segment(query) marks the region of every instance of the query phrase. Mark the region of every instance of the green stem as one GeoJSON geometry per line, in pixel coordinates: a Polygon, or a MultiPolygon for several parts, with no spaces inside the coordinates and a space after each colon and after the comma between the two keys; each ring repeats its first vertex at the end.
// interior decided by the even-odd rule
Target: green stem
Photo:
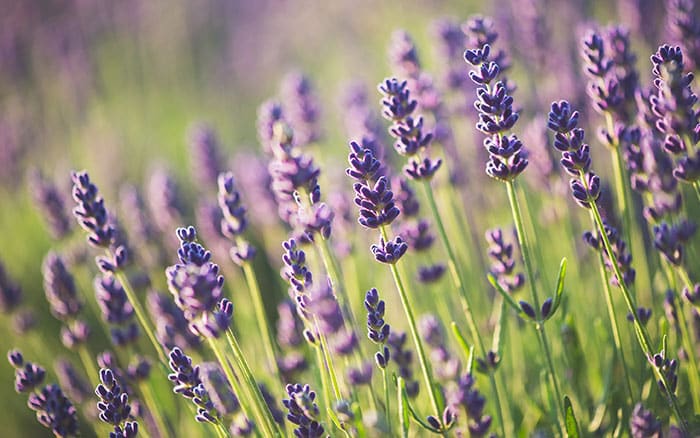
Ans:
{"type": "MultiPolygon", "coordinates": [[[[692,397],[694,410],[696,412],[700,411],[700,374],[697,361],[696,353],[688,326],[684,311],[684,298],[677,293],[679,303],[678,310],[679,324],[681,332],[683,346],[690,361],[690,369],[687,374],[690,382],[690,392],[692,397]]],[[[693,285],[685,269],[681,265],[676,269],[679,274],[684,284],[689,290],[693,291],[693,285]]]]}
{"type": "Polygon", "coordinates": [[[154,420],[156,428],[157,436],[164,438],[172,435],[163,418],[160,411],[159,406],[156,402],[153,392],[148,382],[142,380],[139,384],[139,388],[148,409],[154,420]]]}
{"type": "MultiPolygon", "coordinates": [[[[422,373],[430,399],[432,407],[435,413],[437,418],[441,418],[442,413],[438,402],[438,398],[435,392],[436,388],[434,384],[429,365],[417,328],[412,303],[407,294],[402,280],[397,268],[396,264],[390,264],[391,271],[396,286],[399,293],[401,302],[408,322],[410,331],[415,345],[422,373]]],[[[390,241],[385,225],[384,225],[379,228],[385,241],[390,241]]]]}
{"type": "Polygon", "coordinates": [[[78,348],[78,353],[86,373],[92,386],[95,387],[97,386],[99,377],[99,372],[96,367],[94,362],[91,357],[87,347],[85,344],[81,344],[78,348]]]}
{"type": "Polygon", "coordinates": [[[389,429],[389,434],[391,437],[391,429],[390,406],[389,383],[389,377],[386,369],[382,369],[383,382],[385,402],[385,415],[387,426],[389,429]]]}
{"type": "Polygon", "coordinates": [[[598,254],[601,279],[605,291],[605,295],[608,314],[612,329],[613,338],[615,349],[619,354],[621,360],[630,402],[635,400],[633,393],[629,372],[622,343],[616,312],[614,306],[614,302],[612,292],[609,281],[609,277],[606,270],[605,263],[602,252],[599,251],[598,254]]]}
{"type": "MultiPolygon", "coordinates": [[[[539,299],[535,282],[536,280],[531,262],[531,257],[523,224],[522,216],[513,181],[506,182],[507,192],[516,228],[517,235],[527,273],[527,281],[530,291],[535,311],[539,316],[540,310],[539,299]]],[[[560,416],[559,421],[556,422],[561,432],[562,428],[562,422],[565,418],[564,409],[562,404],[563,400],[550,351],[546,332],[543,325],[539,323],[535,325],[540,344],[546,359],[551,384],[554,390],[557,401],[557,405],[560,416]]]]}
{"type": "Polygon", "coordinates": [[[258,327],[263,338],[262,342],[266,353],[268,365],[268,369],[272,371],[278,376],[280,376],[275,355],[275,350],[266,315],[259,285],[255,272],[250,262],[247,261],[243,263],[242,267],[252,298],[254,311],[257,319],[258,327]]]}
{"type": "Polygon", "coordinates": [[[318,323],[314,315],[314,320],[317,330],[316,330],[319,335],[322,350],[328,372],[336,401],[339,402],[342,400],[342,397],[338,382],[337,376],[333,362],[332,357],[329,350],[329,346],[325,334],[321,333],[318,327],[318,323]]]}
{"type": "MultiPolygon", "coordinates": [[[[629,312],[633,315],[636,337],[648,361],[653,355],[651,348],[648,334],[645,327],[641,322],[637,313],[633,298],[624,281],[619,281],[618,283],[629,312]]],[[[606,233],[602,218],[595,202],[590,202],[591,211],[593,212],[595,222],[610,260],[615,276],[619,279],[623,278],[618,262],[606,233]]],[[[683,432],[687,434],[688,428],[687,422],[679,407],[677,399],[675,395],[671,390],[665,375],[655,366],[651,366],[655,375],[662,384],[667,394],[669,402],[676,418],[683,432]]],[[[580,178],[583,183],[586,190],[589,190],[586,183],[585,175],[581,171],[580,178]]]]}
{"type": "Polygon", "coordinates": [[[216,339],[211,338],[207,338],[207,340],[224,373],[236,396],[240,399],[245,399],[240,403],[243,413],[249,418],[254,418],[251,412],[251,407],[255,408],[255,403],[251,400],[248,392],[243,389],[229,362],[226,359],[219,348],[216,344],[216,339]]]}
{"type": "Polygon", "coordinates": [[[114,274],[117,279],[121,284],[129,301],[133,307],[138,320],[143,330],[154,347],[161,362],[167,364],[168,362],[167,357],[161,345],[157,340],[148,320],[146,317],[146,313],[140,302],[137,298],[135,292],[124,271],[116,271],[114,274]]]}
{"type": "Polygon", "coordinates": [[[269,431],[271,436],[280,436],[280,433],[268,406],[245,358],[238,342],[230,329],[226,329],[226,337],[234,355],[234,357],[240,368],[244,379],[247,383],[254,400],[259,407],[262,419],[269,431]]]}
{"type": "MultiPolygon", "coordinates": [[[[469,296],[466,290],[464,282],[460,272],[457,268],[457,260],[440,215],[429,180],[425,180],[423,184],[426,197],[439,232],[440,238],[448,256],[448,267],[452,281],[455,286],[460,292],[460,299],[473,340],[477,343],[481,355],[485,358],[487,354],[486,348],[478,328],[472,309],[469,296]]],[[[491,387],[496,405],[496,412],[502,436],[506,436],[498,389],[494,378],[490,378],[491,387]]]]}

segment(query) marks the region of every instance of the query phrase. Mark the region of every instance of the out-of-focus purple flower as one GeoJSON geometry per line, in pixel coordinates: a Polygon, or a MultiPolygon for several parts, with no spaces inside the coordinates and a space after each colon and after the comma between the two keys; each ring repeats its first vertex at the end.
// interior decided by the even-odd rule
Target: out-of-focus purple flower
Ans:
{"type": "Polygon", "coordinates": [[[61,191],[53,182],[45,178],[39,170],[35,169],[29,173],[28,181],[29,187],[36,207],[41,213],[47,225],[52,237],[59,240],[67,236],[72,231],[72,224],[65,205],[65,201],[61,191]]]}
{"type": "Polygon", "coordinates": [[[152,365],[150,361],[147,358],[137,355],[132,358],[131,363],[127,367],[126,372],[126,376],[128,380],[134,384],[145,380],[149,377],[152,365]]]}
{"type": "Polygon", "coordinates": [[[416,76],[421,69],[414,41],[408,33],[404,30],[397,30],[393,32],[389,49],[389,59],[394,71],[403,77],[408,78],[416,76]]]}
{"type": "Polygon", "coordinates": [[[505,242],[503,232],[500,228],[496,228],[486,231],[486,239],[489,244],[488,253],[493,262],[490,269],[490,273],[496,278],[500,286],[508,292],[513,293],[520,289],[524,284],[525,278],[523,273],[514,273],[515,261],[513,257],[513,244],[505,242]]]}
{"type": "Polygon", "coordinates": [[[448,396],[448,404],[456,409],[463,408],[468,419],[468,427],[470,436],[477,437],[481,437],[486,436],[490,427],[492,419],[489,415],[484,415],[484,409],[486,401],[477,388],[474,387],[475,380],[471,373],[466,373],[459,378],[457,385],[448,396]]]}
{"type": "Polygon", "coordinates": [[[198,366],[201,382],[209,395],[210,399],[219,413],[223,415],[232,414],[240,410],[240,405],[219,364],[215,362],[205,362],[198,366]]]}
{"type": "MultiPolygon", "coordinates": [[[[60,336],[62,342],[67,349],[74,349],[81,345],[84,345],[87,341],[91,333],[90,327],[87,322],[78,319],[67,322],[61,329],[60,336]]],[[[134,335],[130,335],[127,337],[137,336],[138,332],[136,331],[134,335]]]]}
{"type": "Polygon", "coordinates": [[[440,280],[443,276],[446,270],[446,266],[442,263],[437,263],[432,265],[422,266],[418,266],[418,273],[417,278],[419,282],[425,284],[434,283],[440,280]]]}
{"type": "MultiPolygon", "coordinates": [[[[622,274],[624,283],[629,287],[634,283],[636,271],[632,266],[632,255],[628,250],[625,243],[617,229],[609,225],[604,219],[605,232],[611,245],[613,252],[618,263],[618,268],[622,274]]],[[[589,232],[584,233],[583,240],[594,249],[603,252],[604,259],[607,270],[612,273],[610,283],[614,286],[619,286],[619,280],[615,274],[610,257],[605,249],[599,232],[589,232]]]]}
{"type": "Polygon", "coordinates": [[[459,58],[466,48],[466,36],[457,21],[451,18],[440,18],[434,22],[432,26],[434,33],[437,37],[438,49],[442,65],[446,66],[443,75],[442,80],[446,87],[451,90],[458,90],[465,84],[467,76],[467,70],[463,63],[460,62],[459,58]]]}
{"type": "Polygon", "coordinates": [[[272,143],[274,139],[274,127],[276,123],[284,120],[283,111],[281,103],[273,100],[269,100],[262,103],[259,107],[257,113],[257,124],[258,138],[262,146],[265,153],[271,153],[272,143]]]}
{"type": "MultiPolygon", "coordinates": [[[[146,199],[149,212],[154,223],[162,235],[166,236],[170,236],[173,229],[183,222],[183,213],[182,202],[179,189],[175,180],[169,172],[163,167],[156,167],[152,172],[149,178],[147,185],[146,199]]],[[[171,239],[165,239],[168,243],[171,239]]]]}
{"type": "MultiPolygon", "coordinates": [[[[652,309],[639,306],[636,310],[637,317],[642,325],[646,326],[652,315],[652,309]]],[[[635,319],[632,313],[627,313],[627,320],[632,323],[636,320],[635,319]]]]}
{"type": "Polygon", "coordinates": [[[282,82],[281,91],[284,113],[295,132],[295,145],[300,146],[304,146],[318,141],[321,137],[319,122],[320,116],[320,105],[309,78],[301,72],[289,72],[284,78],[282,82]]]}
{"type": "Polygon", "coordinates": [[[698,99],[691,86],[694,77],[692,73],[684,73],[684,66],[683,54],[679,46],[662,45],[651,58],[653,64],[654,84],[657,89],[657,93],[649,97],[653,114],[657,117],[656,128],[665,135],[664,147],[669,153],[679,156],[673,174],[679,180],[692,183],[700,180],[700,157],[693,151],[700,138],[700,132],[697,128],[700,123],[700,112],[694,108],[698,99]]]}
{"type": "Polygon", "coordinates": [[[103,320],[109,324],[112,340],[116,345],[121,346],[129,344],[136,341],[139,335],[139,329],[134,320],[134,310],[121,284],[111,275],[107,275],[97,276],[94,281],[95,295],[102,313],[103,320]]]}
{"type": "Polygon", "coordinates": [[[266,166],[261,157],[252,153],[242,152],[238,152],[234,157],[231,164],[240,186],[240,192],[245,200],[245,204],[248,208],[254,224],[261,227],[277,224],[279,220],[269,212],[276,210],[274,195],[271,189],[271,177],[266,166]]]}
{"type": "Polygon", "coordinates": [[[100,420],[114,426],[114,432],[110,434],[110,437],[136,437],[138,429],[138,424],[133,420],[127,392],[123,392],[112,370],[107,368],[100,369],[100,384],[96,387],[95,392],[99,399],[97,404],[100,420]]]}
{"type": "Polygon", "coordinates": [[[1,260],[0,261],[0,310],[4,313],[11,313],[18,307],[22,300],[22,292],[20,286],[17,284],[9,277],[1,260]]]}
{"type": "Polygon", "coordinates": [[[12,327],[17,335],[22,336],[26,334],[30,331],[37,326],[37,319],[35,314],[33,310],[29,309],[22,309],[14,314],[12,318],[12,327]]]}
{"type": "Polygon", "coordinates": [[[18,350],[12,350],[8,352],[8,361],[15,369],[15,390],[19,393],[34,391],[37,387],[43,383],[46,374],[44,368],[31,362],[25,362],[22,353],[18,350]]]}
{"type": "Polygon", "coordinates": [[[385,152],[386,134],[384,128],[383,123],[370,104],[366,87],[363,83],[354,82],[348,85],[342,97],[341,107],[344,112],[344,120],[347,133],[349,138],[361,138],[365,148],[370,148],[377,159],[383,163],[386,157],[385,152]]]}
{"type": "Polygon", "coordinates": [[[431,247],[434,241],[435,237],[430,230],[430,222],[425,219],[421,219],[414,222],[407,222],[401,225],[399,233],[406,242],[409,248],[419,252],[421,251],[425,251],[431,247]]]}
{"type": "Polygon", "coordinates": [[[189,330],[187,321],[182,310],[176,306],[171,297],[165,294],[154,291],[150,291],[147,297],[148,308],[155,321],[156,335],[160,343],[166,348],[170,350],[176,346],[180,346],[185,349],[198,349],[201,345],[201,339],[189,330]]]}
{"type": "Polygon", "coordinates": [[[660,438],[662,435],[662,424],[650,410],[645,409],[642,403],[637,403],[630,417],[629,423],[631,436],[634,438],[660,438]]]}
{"type": "Polygon", "coordinates": [[[667,391],[671,393],[675,393],[678,380],[677,370],[678,372],[678,361],[675,359],[668,359],[666,350],[663,350],[658,353],[649,356],[648,361],[663,375],[669,386],[667,389],[661,380],[657,381],[662,391],[667,391]]]}
{"type": "Polygon", "coordinates": [[[297,437],[321,438],[325,432],[324,428],[318,420],[320,413],[319,409],[315,401],[316,396],[315,392],[310,389],[309,385],[294,384],[285,386],[288,398],[282,401],[284,406],[288,411],[287,420],[298,427],[293,431],[297,437]]]}
{"type": "Polygon", "coordinates": [[[405,380],[406,388],[406,392],[409,397],[414,398],[419,394],[419,382],[413,378],[413,351],[406,349],[406,343],[407,337],[405,332],[400,332],[393,330],[390,334],[387,343],[390,348],[392,361],[398,366],[400,376],[405,380]]]}
{"type": "Polygon", "coordinates": [[[66,392],[71,399],[77,403],[81,403],[89,398],[92,392],[92,391],[84,377],[68,360],[62,359],[58,359],[53,366],[60,385],[61,387],[66,388],[66,392]]]}
{"type": "Polygon", "coordinates": [[[45,258],[42,265],[42,269],[44,284],[44,290],[48,301],[50,305],[51,313],[57,318],[65,321],[75,318],[81,309],[82,305],[78,298],[74,280],[72,275],[68,270],[61,256],[57,253],[50,251],[45,258]]]}
{"type": "Polygon", "coordinates": [[[112,242],[114,230],[110,224],[108,215],[104,205],[104,201],[98,193],[97,187],[90,181],[90,177],[86,171],[72,172],[73,189],[72,194],[74,199],[78,205],[74,208],[73,212],[79,223],[88,234],[88,242],[97,247],[108,248],[112,242]]]}
{"type": "Polygon", "coordinates": [[[419,329],[421,336],[426,342],[430,348],[431,358],[437,377],[445,381],[455,380],[459,375],[461,364],[457,357],[453,357],[447,347],[442,326],[435,315],[427,314],[422,317],[419,322],[419,329]]]}
{"type": "Polygon", "coordinates": [[[149,214],[146,206],[138,188],[128,184],[121,187],[119,195],[122,216],[130,236],[134,241],[139,242],[139,249],[138,253],[149,267],[161,266],[165,257],[161,246],[156,244],[158,232],[149,214]]]}
{"type": "Polygon", "coordinates": [[[390,349],[385,345],[388,341],[391,330],[390,325],[386,323],[384,319],[385,307],[385,302],[379,299],[378,291],[373,287],[366,293],[364,304],[367,311],[367,320],[368,336],[371,341],[379,346],[379,350],[375,355],[375,361],[378,367],[382,369],[386,368],[391,356],[390,349]]]}
{"type": "Polygon", "coordinates": [[[665,2],[667,11],[667,22],[666,29],[672,42],[682,47],[683,52],[687,54],[689,67],[690,71],[696,70],[700,60],[700,21],[695,10],[695,3],[691,0],[668,0],[665,2]]]}
{"type": "Polygon", "coordinates": [[[38,422],[53,432],[55,436],[63,437],[66,436],[74,436],[78,434],[78,427],[77,410],[64,394],[60,387],[56,384],[52,384],[44,387],[41,391],[30,394],[27,403],[30,409],[36,412],[38,422]]]}
{"type": "Polygon", "coordinates": [[[215,132],[212,127],[205,124],[197,124],[190,128],[189,139],[189,150],[191,158],[191,174],[203,191],[216,186],[217,178],[222,169],[222,162],[221,153],[219,143],[215,132]]]}
{"type": "Polygon", "coordinates": [[[663,222],[653,227],[654,239],[654,246],[657,248],[667,261],[676,266],[680,266],[683,262],[684,250],[683,246],[694,234],[697,228],[695,224],[687,221],[682,221],[678,223],[670,225],[669,223],[663,222]]]}

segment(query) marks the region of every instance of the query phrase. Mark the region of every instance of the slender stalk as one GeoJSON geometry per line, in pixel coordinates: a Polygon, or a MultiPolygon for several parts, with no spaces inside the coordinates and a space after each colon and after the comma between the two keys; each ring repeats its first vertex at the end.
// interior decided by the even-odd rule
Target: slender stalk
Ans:
{"type": "Polygon", "coordinates": [[[314,321],[317,328],[319,335],[323,355],[331,382],[335,398],[337,402],[341,401],[342,397],[338,382],[337,376],[330,352],[329,347],[326,336],[318,331],[318,324],[314,316],[314,321]]]}
{"type": "MultiPolygon", "coordinates": [[[[399,294],[402,305],[408,321],[409,327],[416,349],[422,373],[430,399],[432,407],[438,418],[441,418],[441,410],[439,405],[435,387],[431,373],[430,368],[417,328],[412,303],[407,294],[402,280],[397,268],[396,264],[390,264],[392,275],[399,294]]],[[[380,230],[385,242],[390,240],[385,226],[381,226],[380,230]]]]}
{"type": "Polygon", "coordinates": [[[87,347],[85,344],[81,344],[78,349],[78,353],[83,366],[91,384],[94,387],[96,387],[98,383],[99,373],[91,357],[87,347]]]}
{"type": "MultiPolygon", "coordinates": [[[[648,361],[653,356],[648,335],[646,329],[640,320],[636,310],[633,298],[624,281],[617,282],[629,311],[632,315],[637,339],[648,361]]],[[[619,279],[623,278],[618,262],[606,233],[602,218],[595,202],[591,202],[590,205],[596,225],[603,240],[606,252],[608,253],[615,276],[619,279]]],[[[687,422],[678,404],[676,396],[670,389],[666,376],[658,370],[657,366],[652,366],[655,376],[662,384],[667,394],[669,403],[680,426],[683,432],[687,435],[688,427],[687,422]]],[[[582,171],[580,177],[587,191],[589,190],[586,183],[585,176],[582,171]]]]}
{"type": "MultiPolygon", "coordinates": [[[[506,184],[508,197],[516,227],[517,235],[527,273],[529,287],[535,312],[540,313],[540,305],[535,282],[534,270],[531,263],[531,256],[523,224],[522,216],[513,181],[508,181],[506,184]]],[[[565,417],[563,405],[563,400],[550,351],[546,332],[543,324],[539,323],[535,325],[541,347],[545,355],[551,384],[554,390],[557,401],[557,405],[560,418],[557,424],[561,432],[561,427],[565,417]]]]}
{"type": "Polygon", "coordinates": [[[226,330],[226,337],[231,348],[234,354],[234,358],[238,363],[243,375],[244,380],[248,383],[250,390],[255,401],[259,406],[263,420],[270,431],[270,436],[280,436],[280,433],[268,406],[264,399],[257,383],[245,358],[238,342],[230,329],[226,330]]]}
{"type": "MultiPolygon", "coordinates": [[[[440,237],[448,256],[448,267],[452,281],[455,286],[460,292],[460,299],[473,340],[477,343],[481,356],[486,358],[487,352],[484,343],[479,331],[475,318],[473,314],[469,296],[466,290],[464,282],[460,272],[457,268],[457,260],[453,249],[451,245],[435,200],[433,191],[429,181],[424,181],[423,185],[428,203],[437,226],[440,237]]],[[[492,372],[489,372],[490,382],[496,405],[496,411],[502,436],[506,436],[502,412],[498,390],[495,379],[492,372]]]]}
{"type": "MultiPolygon", "coordinates": [[[[700,411],[700,373],[698,369],[698,365],[696,353],[688,326],[684,310],[683,298],[677,293],[679,299],[678,314],[683,346],[689,359],[690,367],[687,374],[690,382],[690,392],[692,397],[694,410],[696,412],[700,411]]],[[[685,269],[680,265],[676,270],[687,288],[692,291],[693,285],[685,269]]]]}
{"type": "Polygon", "coordinates": [[[602,252],[598,252],[599,264],[599,268],[604,289],[608,314],[611,325],[615,350],[619,354],[622,365],[629,397],[629,402],[635,400],[633,393],[629,372],[621,339],[620,331],[614,306],[614,302],[607,272],[602,252]]]}
{"type": "Polygon", "coordinates": [[[167,356],[164,351],[163,348],[156,338],[153,330],[146,316],[146,312],[140,302],[137,298],[135,292],[126,275],[123,271],[116,271],[114,274],[117,279],[121,284],[129,301],[133,307],[138,320],[143,330],[146,334],[155,349],[159,359],[162,363],[166,364],[168,363],[167,356]]]}
{"type": "Polygon", "coordinates": [[[253,418],[250,409],[255,405],[250,399],[249,394],[241,387],[240,382],[230,364],[225,358],[216,344],[215,346],[216,340],[208,338],[208,341],[212,350],[226,376],[227,380],[233,389],[237,397],[242,399],[245,398],[245,402],[241,402],[241,407],[245,415],[249,418],[253,418]]]}
{"type": "Polygon", "coordinates": [[[272,371],[278,376],[280,375],[275,356],[275,349],[264,308],[262,296],[255,272],[250,262],[247,261],[243,263],[242,267],[252,298],[254,310],[262,338],[262,342],[266,353],[268,365],[268,369],[272,371]]]}
{"type": "Polygon", "coordinates": [[[385,403],[385,413],[386,423],[388,428],[389,436],[392,432],[391,429],[390,406],[389,383],[389,377],[386,369],[382,369],[383,382],[385,403]]]}
{"type": "Polygon", "coordinates": [[[139,389],[148,409],[154,420],[156,428],[157,436],[164,438],[172,435],[170,428],[167,425],[161,414],[161,412],[152,391],[149,383],[145,381],[141,381],[139,384],[139,389]]]}

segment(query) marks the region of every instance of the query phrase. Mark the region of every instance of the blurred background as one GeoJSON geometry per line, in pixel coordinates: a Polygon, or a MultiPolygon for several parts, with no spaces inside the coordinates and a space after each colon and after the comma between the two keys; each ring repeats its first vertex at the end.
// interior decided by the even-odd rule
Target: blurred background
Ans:
{"type": "MultiPolygon", "coordinates": [[[[260,152],[256,132],[256,109],[265,100],[279,93],[281,77],[298,68],[309,76],[320,99],[323,138],[314,152],[327,174],[344,168],[348,137],[343,126],[342,91],[349,81],[361,80],[369,88],[369,102],[380,102],[374,86],[391,72],[386,52],[393,30],[406,29],[416,41],[425,70],[437,74],[444,70],[434,20],[448,16],[460,23],[473,13],[493,15],[514,62],[511,77],[519,86],[514,98],[523,105],[526,118],[548,111],[548,97],[582,100],[585,92],[578,65],[578,41],[584,27],[593,22],[621,21],[632,29],[643,83],[648,82],[650,66],[647,56],[663,36],[662,2],[638,0],[561,2],[552,0],[446,1],[176,0],[29,0],[1,0],[0,5],[0,256],[8,273],[22,285],[26,306],[32,308],[42,333],[29,334],[20,344],[38,346],[42,337],[50,346],[31,349],[33,359],[47,364],[64,349],[57,338],[46,341],[46,335],[57,331],[60,323],[51,317],[43,294],[40,271],[42,260],[53,241],[32,201],[27,177],[37,168],[69,194],[70,170],[87,168],[109,204],[116,204],[123,181],[142,184],[156,167],[166,166],[180,186],[183,197],[190,200],[197,195],[196,181],[190,176],[189,134],[194,123],[206,122],[216,131],[227,160],[237,151],[260,152]],[[546,14],[546,27],[532,27],[533,17],[527,14],[534,5],[546,14]],[[534,46],[551,51],[554,62],[547,60],[547,51],[533,58],[534,46]],[[540,95],[531,92],[536,84],[540,95]]],[[[45,433],[12,389],[12,368],[0,364],[0,421],[3,436],[37,436],[45,433]]],[[[10,318],[1,319],[0,352],[17,345],[10,318]]],[[[483,223],[488,224],[493,216],[508,219],[506,210],[499,213],[484,212],[483,223]]],[[[482,159],[473,164],[475,174],[483,174],[482,159]]],[[[82,286],[89,288],[89,277],[85,276],[82,286]]]]}

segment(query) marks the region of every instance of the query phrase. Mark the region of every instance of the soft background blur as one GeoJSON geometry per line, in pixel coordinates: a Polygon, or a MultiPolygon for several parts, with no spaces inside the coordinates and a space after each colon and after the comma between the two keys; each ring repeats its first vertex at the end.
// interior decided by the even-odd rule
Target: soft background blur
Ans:
{"type": "MultiPolygon", "coordinates": [[[[13,338],[9,320],[3,319],[0,352],[22,343],[31,358],[50,366],[51,357],[64,351],[57,337],[46,342],[54,346],[37,354],[30,346],[58,331],[58,322],[48,314],[41,283],[40,265],[52,242],[27,193],[26,174],[31,167],[40,167],[47,176],[60,182],[68,194],[70,169],[87,168],[108,202],[114,202],[120,183],[126,179],[140,184],[156,164],[166,162],[190,197],[194,192],[188,171],[187,132],[192,123],[205,120],[216,129],[226,154],[245,148],[258,150],[255,126],[257,105],[278,92],[280,78],[288,71],[298,67],[310,76],[322,100],[323,138],[320,163],[342,168],[347,149],[339,103],[340,88],[350,79],[361,79],[372,87],[390,73],[386,54],[391,33],[398,28],[407,29],[417,42],[425,69],[439,72],[432,21],[447,15],[461,21],[477,11],[517,25],[522,2],[429,1],[179,0],[49,0],[43,1],[3,0],[0,5],[0,255],[10,274],[21,282],[28,305],[34,307],[43,334],[19,341],[13,338]]],[[[585,17],[605,23],[619,16],[618,9],[624,10],[624,21],[635,29],[644,26],[644,40],[634,40],[641,53],[647,54],[659,42],[657,31],[663,20],[645,24],[638,21],[656,15],[655,2],[638,11],[633,0],[622,1],[616,7],[607,2],[544,2],[550,12],[550,33],[545,38],[577,60],[577,37],[585,17]]],[[[0,364],[0,421],[3,436],[33,436],[45,434],[24,404],[25,397],[14,394],[9,364],[0,364]]],[[[582,93],[583,81],[572,87],[555,69],[546,76],[559,88],[559,98],[572,98],[582,93]]],[[[518,83],[527,54],[518,44],[509,46],[514,60],[513,78],[518,83]]],[[[518,28],[502,28],[505,41],[519,41],[518,28]]],[[[637,61],[644,81],[650,76],[646,54],[637,61]]],[[[528,97],[528,80],[521,81],[515,101],[528,97]]],[[[508,220],[506,210],[499,216],[508,220]]]]}

